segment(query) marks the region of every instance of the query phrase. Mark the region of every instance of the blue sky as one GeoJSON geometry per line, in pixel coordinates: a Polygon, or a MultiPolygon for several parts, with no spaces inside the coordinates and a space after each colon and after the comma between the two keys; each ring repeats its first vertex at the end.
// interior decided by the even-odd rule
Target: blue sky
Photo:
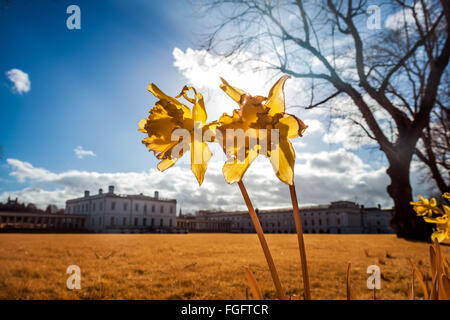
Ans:
{"type": "MultiPolygon", "coordinates": [[[[6,78],[2,77],[0,91],[0,142],[7,158],[25,159],[33,165],[59,171],[71,169],[94,170],[100,172],[136,170],[144,170],[155,163],[140,143],[129,143],[139,141],[141,135],[135,130],[137,122],[143,117],[153,101],[146,89],[151,79],[157,79],[162,87],[179,87],[183,85],[183,80],[172,65],[172,50],[174,46],[183,48],[189,45],[191,36],[189,19],[180,19],[180,13],[189,11],[189,7],[178,1],[111,1],[107,4],[101,1],[78,1],[81,11],[81,30],[67,30],[66,25],[66,8],[74,1],[12,1],[8,8],[0,13],[0,40],[4,49],[0,51],[0,69],[3,73],[15,67],[28,73],[31,83],[31,91],[21,95],[11,93],[10,84],[6,78]],[[82,160],[75,158],[73,150],[78,145],[95,152],[97,157],[88,157],[82,160]]],[[[15,187],[15,182],[8,178],[9,168],[2,167],[1,172],[2,188],[15,187]]]]}
{"type": "MultiPolygon", "coordinates": [[[[189,2],[176,0],[162,1],[36,1],[16,0],[0,10],[0,144],[3,148],[4,159],[0,164],[0,202],[10,195],[43,206],[48,203],[55,203],[61,207],[68,198],[81,195],[84,189],[106,188],[107,184],[115,184],[119,192],[152,194],[154,190],[160,190],[163,196],[177,198],[181,207],[189,211],[213,207],[240,208],[244,206],[236,187],[225,184],[220,173],[221,159],[211,164],[203,186],[199,188],[188,168],[181,164],[163,173],[155,171],[157,161],[140,142],[143,137],[137,130],[137,123],[144,117],[155,100],[147,90],[148,83],[154,82],[169,94],[174,95],[187,83],[204,90],[209,115],[215,118],[223,112],[230,112],[235,107],[228,102],[218,88],[219,76],[226,76],[229,81],[256,94],[266,94],[273,80],[260,81],[261,75],[252,73],[244,74],[210,54],[199,49],[198,35],[203,28],[189,2]],[[14,91],[6,73],[13,69],[21,70],[29,76],[30,91],[20,93],[14,91]],[[66,7],[75,3],[81,8],[81,30],[69,30],[66,26],[66,7]],[[89,153],[80,159],[74,151],[78,146],[89,153]]],[[[385,158],[371,146],[358,148],[347,148],[343,131],[327,134],[326,114],[295,111],[310,127],[302,140],[296,143],[297,156],[296,181],[301,198],[307,203],[322,203],[342,199],[375,205],[379,202],[388,207],[391,203],[385,191],[388,179],[385,173],[385,158]]],[[[250,169],[246,178],[258,207],[289,206],[287,189],[277,181],[268,163],[262,160],[250,169]]],[[[287,82],[287,100],[293,103],[300,87],[293,82],[287,82]]]]}

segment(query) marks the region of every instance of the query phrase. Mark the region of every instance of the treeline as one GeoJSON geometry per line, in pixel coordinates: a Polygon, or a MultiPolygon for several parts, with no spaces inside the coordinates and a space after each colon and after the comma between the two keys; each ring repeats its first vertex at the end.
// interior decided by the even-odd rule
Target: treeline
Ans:
{"type": "Polygon", "coordinates": [[[56,205],[48,205],[45,210],[38,208],[34,203],[30,203],[26,204],[24,202],[20,203],[16,197],[15,201],[8,198],[8,201],[5,203],[0,202],[0,211],[15,212],[33,213],[52,214],[64,214],[66,210],[62,209],[58,209],[56,205]]]}

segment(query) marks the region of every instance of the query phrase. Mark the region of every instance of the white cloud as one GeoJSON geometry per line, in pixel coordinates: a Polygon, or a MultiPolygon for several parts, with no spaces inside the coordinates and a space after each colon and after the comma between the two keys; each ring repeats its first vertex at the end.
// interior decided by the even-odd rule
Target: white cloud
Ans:
{"type": "MultiPolygon", "coordinates": [[[[386,18],[385,25],[386,28],[396,31],[400,31],[404,28],[405,24],[410,28],[416,29],[416,25],[415,20],[412,9],[401,9],[396,12],[390,15],[386,18]]],[[[415,10],[417,14],[417,18],[419,21],[423,21],[424,16],[421,3],[418,2],[414,4],[415,10]]],[[[427,2],[429,1],[424,1],[427,2]]]]}
{"type": "Polygon", "coordinates": [[[51,179],[55,177],[54,174],[44,169],[38,168],[33,167],[30,163],[22,161],[15,159],[7,159],[7,164],[16,169],[9,174],[16,178],[19,182],[23,183],[28,179],[35,180],[33,179],[41,180],[44,176],[47,179],[51,179]]]}
{"type": "Polygon", "coordinates": [[[303,119],[304,122],[308,127],[305,133],[311,134],[316,133],[324,133],[325,131],[323,124],[319,120],[315,119],[303,119]]]}
{"type": "MultiPolygon", "coordinates": [[[[271,87],[278,78],[277,72],[273,70],[268,70],[263,68],[263,63],[255,61],[250,61],[253,57],[248,53],[243,53],[226,58],[214,55],[204,50],[195,50],[188,48],[184,52],[178,48],[174,48],[173,52],[174,60],[174,65],[187,80],[189,84],[194,86],[204,95],[208,118],[212,120],[216,119],[225,112],[230,113],[239,106],[225,94],[219,87],[221,83],[220,77],[224,78],[230,84],[248,92],[253,95],[267,95],[271,87]]],[[[295,97],[295,104],[301,104],[306,105],[307,101],[301,101],[304,97],[298,93],[307,91],[305,80],[299,79],[292,79],[288,80],[285,86],[286,98],[286,105],[289,106],[293,105],[293,97],[295,97]]]]}
{"type": "Polygon", "coordinates": [[[353,123],[347,118],[333,118],[329,130],[323,137],[323,141],[327,143],[334,144],[342,145],[345,149],[350,150],[356,150],[364,146],[374,145],[377,143],[375,141],[370,139],[363,131],[362,129],[353,123]]]}
{"type": "MultiPolygon", "coordinates": [[[[142,193],[150,195],[157,189],[162,197],[177,199],[184,212],[193,212],[197,210],[209,208],[236,209],[244,209],[245,205],[236,185],[227,185],[222,174],[222,162],[210,162],[203,185],[199,187],[193,174],[189,169],[178,165],[162,173],[155,169],[141,172],[127,172],[105,173],[71,170],[59,173],[55,173],[43,168],[36,168],[29,163],[14,159],[6,159],[11,168],[10,175],[16,178],[19,182],[26,183],[26,187],[17,191],[8,191],[0,194],[0,201],[6,200],[8,196],[17,197],[23,201],[32,202],[43,208],[51,202],[63,208],[66,200],[82,196],[85,189],[94,193],[100,188],[104,189],[109,185],[115,185],[118,193],[127,194],[135,194],[142,193]]],[[[367,205],[374,205],[380,202],[384,207],[392,204],[386,192],[386,186],[389,181],[384,166],[374,169],[367,165],[356,155],[343,149],[335,151],[314,153],[298,152],[295,170],[295,180],[299,197],[302,204],[319,204],[337,200],[356,200],[367,205]]],[[[288,207],[290,204],[288,187],[277,179],[267,158],[259,157],[251,166],[243,178],[255,207],[261,208],[288,207]]]]}
{"type": "Polygon", "coordinates": [[[31,83],[28,74],[22,71],[23,70],[15,69],[15,68],[10,70],[5,73],[7,77],[13,84],[12,88],[13,92],[20,94],[26,93],[26,92],[30,91],[31,83]]]}
{"type": "Polygon", "coordinates": [[[84,150],[82,146],[77,146],[74,150],[74,152],[77,158],[82,159],[87,156],[95,157],[96,155],[93,151],[89,150],[84,150]]]}

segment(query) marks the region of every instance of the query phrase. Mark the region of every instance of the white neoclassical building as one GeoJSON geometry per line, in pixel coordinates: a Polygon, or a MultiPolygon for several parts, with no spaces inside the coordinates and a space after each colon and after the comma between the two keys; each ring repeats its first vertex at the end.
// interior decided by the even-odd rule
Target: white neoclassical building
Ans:
{"type": "Polygon", "coordinates": [[[137,195],[121,195],[114,193],[114,186],[109,186],[108,192],[104,194],[101,188],[97,194],[91,196],[89,191],[85,191],[84,197],[73,199],[66,201],[66,214],[87,215],[87,229],[92,232],[107,233],[135,233],[155,231],[168,231],[176,227],[176,207],[177,203],[175,199],[161,199],[156,190],[153,197],[141,194],[137,195]]]}
{"type": "MultiPolygon", "coordinates": [[[[389,223],[392,217],[392,210],[384,210],[379,207],[375,208],[366,208],[350,201],[336,201],[326,205],[317,205],[300,208],[302,224],[302,228],[305,233],[333,233],[337,234],[341,233],[345,234],[360,233],[392,233],[389,223]]],[[[296,232],[293,210],[290,207],[285,209],[257,210],[257,214],[264,231],[268,233],[292,233],[296,232]]],[[[227,221],[231,223],[231,232],[244,233],[255,232],[248,211],[234,211],[230,212],[205,210],[197,212],[197,217],[206,221],[217,221],[215,222],[227,221]]]]}

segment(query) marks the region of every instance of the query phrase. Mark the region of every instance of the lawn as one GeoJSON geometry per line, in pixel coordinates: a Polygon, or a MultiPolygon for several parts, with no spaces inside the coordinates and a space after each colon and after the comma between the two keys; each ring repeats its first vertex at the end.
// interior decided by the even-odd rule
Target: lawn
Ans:
{"type": "MultiPolygon", "coordinates": [[[[150,234],[146,235],[60,234],[0,234],[0,299],[245,299],[248,288],[245,273],[245,266],[250,266],[258,281],[264,296],[269,299],[275,298],[274,287],[261,249],[256,234],[150,234]],[[68,290],[66,286],[68,265],[78,265],[81,270],[81,290],[68,290]]],[[[377,264],[382,272],[381,289],[377,294],[378,299],[407,299],[411,284],[411,268],[407,258],[413,259],[421,270],[429,270],[429,245],[397,239],[394,235],[352,235],[306,234],[305,238],[313,299],[346,299],[346,273],[348,261],[352,263],[352,288],[357,299],[370,299],[372,295],[366,285],[368,265],[377,264]]],[[[302,286],[296,236],[292,234],[268,234],[267,239],[280,275],[281,281],[288,296],[294,299],[301,293],[302,286]]],[[[450,257],[450,247],[443,245],[442,252],[445,257],[450,257]]],[[[418,298],[424,297],[421,289],[416,279],[416,294],[418,298]]]]}

